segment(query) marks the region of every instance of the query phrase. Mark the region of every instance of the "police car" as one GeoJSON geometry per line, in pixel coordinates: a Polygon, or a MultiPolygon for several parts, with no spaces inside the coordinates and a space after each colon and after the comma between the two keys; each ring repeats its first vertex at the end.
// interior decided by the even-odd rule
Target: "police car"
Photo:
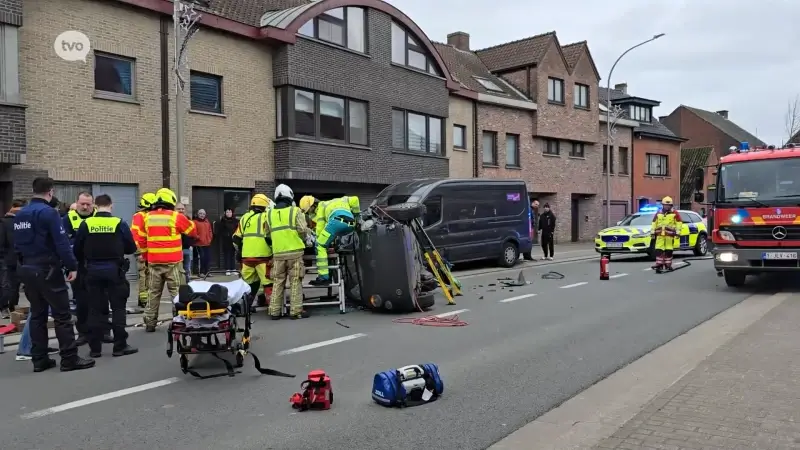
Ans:
{"type": "MultiPolygon", "coordinates": [[[[650,238],[653,219],[659,210],[659,205],[643,207],[639,212],[627,216],[615,226],[601,230],[595,238],[595,250],[602,255],[621,254],[647,254],[652,258],[655,252],[655,239],[650,238]]],[[[683,224],[680,231],[680,247],[675,251],[691,251],[697,256],[705,256],[708,251],[708,233],[706,224],[699,214],[685,210],[678,210],[683,224]]]]}

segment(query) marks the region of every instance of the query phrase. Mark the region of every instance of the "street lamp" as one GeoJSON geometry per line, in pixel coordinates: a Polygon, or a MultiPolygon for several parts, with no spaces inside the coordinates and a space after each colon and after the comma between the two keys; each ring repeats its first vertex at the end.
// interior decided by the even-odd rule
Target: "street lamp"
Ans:
{"type": "Polygon", "coordinates": [[[660,33],[647,40],[633,46],[626,50],[616,59],[611,68],[608,75],[606,88],[607,98],[606,118],[607,128],[607,139],[604,158],[606,162],[606,184],[605,189],[606,207],[605,222],[607,227],[611,227],[611,180],[610,176],[611,170],[611,163],[612,129],[611,106],[611,97],[610,93],[611,87],[611,77],[616,66],[623,57],[634,49],[665,36],[665,33],[660,33]]]}

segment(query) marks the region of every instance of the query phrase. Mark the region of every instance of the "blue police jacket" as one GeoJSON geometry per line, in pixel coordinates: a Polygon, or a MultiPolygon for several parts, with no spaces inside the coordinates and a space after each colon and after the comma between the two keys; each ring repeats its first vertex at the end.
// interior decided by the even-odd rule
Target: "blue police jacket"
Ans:
{"type": "MultiPolygon", "coordinates": [[[[80,264],[86,263],[87,270],[91,271],[116,270],[119,266],[117,261],[86,260],[84,250],[86,240],[89,236],[89,230],[87,225],[84,221],[79,227],[75,234],[74,245],[73,247],[76,258],[80,264]]],[[[124,254],[129,255],[133,254],[137,251],[137,247],[132,235],[129,225],[122,219],[115,230],[115,238],[122,240],[124,254]]],[[[108,212],[96,212],[95,217],[112,217],[112,214],[108,212]]]]}
{"type": "Polygon", "coordinates": [[[57,210],[49,205],[43,198],[33,198],[31,202],[20,210],[14,218],[13,226],[14,230],[14,249],[21,257],[23,265],[46,266],[56,265],[65,267],[68,271],[77,271],[78,263],[71,248],[70,243],[57,210]]]}

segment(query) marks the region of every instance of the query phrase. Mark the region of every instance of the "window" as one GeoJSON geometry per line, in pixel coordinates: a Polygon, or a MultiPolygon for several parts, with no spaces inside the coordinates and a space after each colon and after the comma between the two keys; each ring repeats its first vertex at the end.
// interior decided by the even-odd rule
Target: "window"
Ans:
{"type": "Polygon", "coordinates": [[[570,154],[571,157],[578,157],[582,158],[585,157],[585,144],[581,142],[573,142],[570,154]]]}
{"type": "Polygon", "coordinates": [[[392,21],[392,34],[392,62],[419,70],[427,72],[437,76],[442,76],[432,58],[428,57],[427,51],[424,48],[414,37],[398,24],[392,21]]]}
{"type": "Polygon", "coordinates": [[[511,134],[506,134],[506,166],[515,167],[520,167],[520,158],[519,139],[519,135],[511,134]]]}
{"type": "Polygon", "coordinates": [[[485,188],[477,191],[473,190],[456,190],[445,192],[445,198],[448,205],[445,212],[448,220],[459,221],[499,217],[516,217],[527,213],[527,203],[528,199],[520,187],[514,185],[506,187],[485,188]]]}
{"type": "Polygon", "coordinates": [[[634,105],[630,105],[630,115],[631,119],[642,122],[651,122],[651,108],[642,106],[634,105]]]}
{"type": "Polygon", "coordinates": [[[95,52],[94,84],[96,93],[106,97],[126,99],[133,99],[135,96],[134,88],[135,84],[134,60],[129,58],[103,53],[95,52]]]}
{"type": "Polygon", "coordinates": [[[285,135],[285,131],[284,127],[285,123],[283,119],[283,113],[285,106],[283,100],[283,89],[276,89],[276,137],[282,137],[285,135]]]}
{"type": "Polygon", "coordinates": [[[560,103],[564,103],[564,81],[560,79],[554,78],[548,78],[548,101],[553,102],[560,103]]]}
{"type": "Polygon", "coordinates": [[[645,175],[654,176],[669,176],[669,172],[668,155],[653,154],[649,153],[646,156],[646,162],[645,175]]]}
{"type": "Polygon", "coordinates": [[[190,109],[196,111],[208,112],[222,114],[222,77],[194,71],[190,71],[190,109]]]}
{"type": "Polygon", "coordinates": [[[589,86],[575,83],[574,88],[574,106],[585,108],[589,108],[589,86]]]}
{"type": "Polygon", "coordinates": [[[497,165],[497,150],[496,146],[497,142],[497,133],[490,131],[484,131],[482,135],[482,161],[484,165],[497,165]]]}
{"type": "Polygon", "coordinates": [[[0,100],[4,100],[13,103],[20,103],[19,82],[19,56],[18,27],[7,25],[0,23],[0,100]]]}
{"type": "MultiPolygon", "coordinates": [[[[367,104],[363,102],[294,88],[287,88],[290,93],[287,97],[293,102],[285,107],[280,103],[279,112],[289,109],[291,113],[287,115],[282,115],[278,120],[281,125],[287,116],[291,122],[289,127],[291,135],[316,139],[340,141],[360,145],[368,145],[368,117],[367,104]]],[[[279,89],[279,99],[283,98],[286,93],[285,89],[279,89]]]]}
{"type": "Polygon", "coordinates": [[[453,147],[460,149],[466,149],[466,127],[461,125],[453,125],[453,147]]]}
{"type": "Polygon", "coordinates": [[[619,147],[618,151],[619,155],[619,162],[618,173],[621,174],[625,174],[625,175],[629,174],[629,164],[628,160],[629,156],[628,148],[624,147],[619,147]]]}
{"type": "Polygon", "coordinates": [[[355,7],[339,8],[329,10],[303,25],[298,31],[298,34],[318,39],[338,46],[345,47],[358,52],[366,53],[366,34],[365,13],[363,8],[355,7]]]}
{"type": "Polygon", "coordinates": [[[607,173],[609,167],[611,167],[611,173],[614,174],[614,148],[615,147],[611,146],[610,151],[607,152],[608,146],[604,144],[603,149],[603,173],[607,173]],[[611,164],[608,163],[608,156],[611,160],[611,164]]]}
{"type": "Polygon", "coordinates": [[[546,139],[544,142],[544,154],[553,155],[560,155],[560,142],[556,140],[546,139]]]}
{"type": "Polygon", "coordinates": [[[442,217],[442,197],[437,195],[428,198],[424,201],[425,209],[425,214],[423,217],[423,227],[433,225],[441,221],[442,217]]]}
{"type": "Polygon", "coordinates": [[[393,110],[392,122],[393,130],[393,146],[395,149],[439,155],[443,155],[443,125],[444,121],[440,118],[432,116],[400,110],[393,110]]]}
{"type": "Polygon", "coordinates": [[[477,81],[485,88],[490,91],[499,92],[504,92],[502,88],[501,88],[491,80],[480,78],[475,77],[476,81],[477,81]]]}

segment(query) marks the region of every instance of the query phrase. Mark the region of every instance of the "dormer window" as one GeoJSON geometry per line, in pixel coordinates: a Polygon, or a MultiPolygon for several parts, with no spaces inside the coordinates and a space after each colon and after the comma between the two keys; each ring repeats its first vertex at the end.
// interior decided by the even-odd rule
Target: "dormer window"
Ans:
{"type": "Polygon", "coordinates": [[[437,76],[442,76],[432,58],[428,55],[422,44],[410,33],[394,22],[392,22],[391,29],[392,51],[392,62],[398,64],[421,71],[427,72],[437,76]]]}
{"type": "Polygon", "coordinates": [[[641,122],[651,122],[651,113],[652,111],[650,107],[641,106],[637,105],[630,105],[630,115],[631,119],[641,122]]]}
{"type": "Polygon", "coordinates": [[[490,91],[501,93],[505,92],[500,88],[497,84],[492,81],[491,80],[482,78],[474,77],[476,81],[477,81],[485,88],[490,91]]]}
{"type": "Polygon", "coordinates": [[[366,53],[365,13],[364,9],[356,7],[330,9],[306,23],[298,30],[298,34],[321,40],[334,45],[347,48],[362,53],[366,53]]]}

